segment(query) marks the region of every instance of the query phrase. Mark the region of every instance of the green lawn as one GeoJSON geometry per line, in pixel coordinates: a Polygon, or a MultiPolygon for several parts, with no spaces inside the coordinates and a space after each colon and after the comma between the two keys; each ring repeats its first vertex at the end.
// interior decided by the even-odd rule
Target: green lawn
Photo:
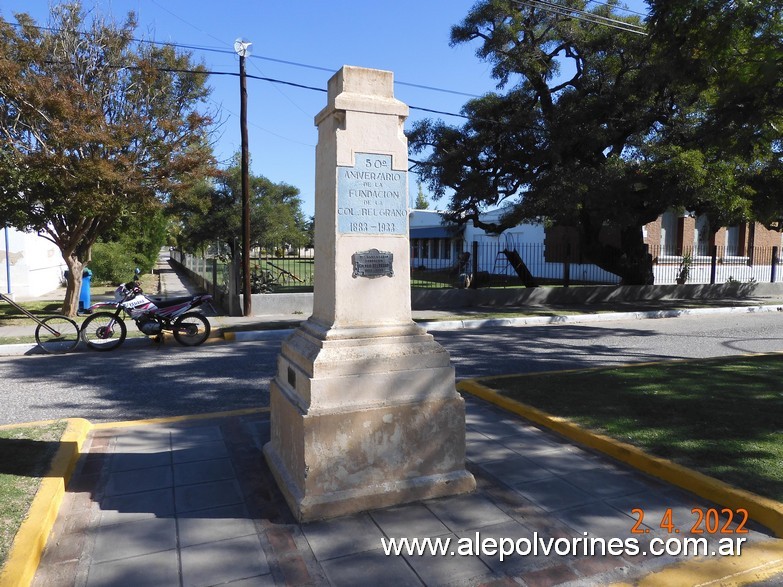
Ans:
{"type": "Polygon", "coordinates": [[[256,273],[262,271],[266,271],[272,280],[272,290],[280,293],[303,292],[309,292],[313,291],[314,269],[314,260],[291,257],[273,257],[271,258],[251,259],[251,272],[256,273]]]}
{"type": "MultiPolygon", "coordinates": [[[[35,322],[27,317],[13,306],[5,301],[0,301],[0,326],[13,326],[31,324],[31,332],[35,327],[35,322]]],[[[48,315],[60,313],[62,302],[52,301],[33,301],[19,304],[34,315],[44,317],[48,315]]]]}
{"type": "Polygon", "coordinates": [[[761,355],[557,373],[546,373],[481,381],[503,395],[557,416],[564,417],[581,426],[634,445],[653,455],[660,456],[742,488],[783,502],[783,355],[761,355]]]}
{"type": "Polygon", "coordinates": [[[49,469],[51,461],[59,446],[59,441],[67,424],[64,420],[46,425],[0,429],[0,567],[4,563],[9,553],[14,538],[22,522],[25,518],[42,478],[49,469]]]}

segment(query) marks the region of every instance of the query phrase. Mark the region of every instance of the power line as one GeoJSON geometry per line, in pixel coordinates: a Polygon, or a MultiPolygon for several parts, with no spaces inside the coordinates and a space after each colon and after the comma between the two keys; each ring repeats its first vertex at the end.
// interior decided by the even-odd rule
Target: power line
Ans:
{"type": "MultiPolygon", "coordinates": [[[[233,50],[207,46],[143,39],[133,37],[129,39],[135,43],[161,46],[226,55],[236,55],[233,50]]],[[[265,56],[252,54],[249,58],[253,60],[257,59],[287,65],[334,74],[335,69],[265,56]]],[[[480,95],[450,89],[402,81],[394,80],[395,85],[410,87],[431,91],[473,98],[478,98],[480,95]]],[[[53,33],[62,32],[61,30],[37,25],[29,25],[36,29],[53,33]]],[[[22,28],[21,23],[8,23],[12,26],[22,28]]],[[[78,31],[79,35],[87,37],[89,33],[78,31]]]]}
{"type": "MultiPolygon", "coordinates": [[[[324,93],[328,93],[327,89],[269,77],[250,74],[246,74],[246,78],[255,80],[284,85],[297,88],[324,93]]],[[[200,69],[199,70],[175,68],[156,68],[157,71],[168,73],[180,73],[236,77],[240,75],[238,72],[231,72],[200,69]]],[[[408,104],[410,110],[414,110],[466,119],[472,119],[469,116],[459,113],[437,110],[408,104]]],[[[112,65],[108,64],[103,66],[115,69],[120,69],[137,70],[142,68],[138,66],[128,65],[112,65]]],[[[42,63],[57,65],[72,65],[68,62],[55,61],[47,60],[42,63]]]]}
{"type": "Polygon", "coordinates": [[[627,32],[646,36],[648,34],[644,27],[613,18],[603,16],[598,14],[546,0],[511,0],[515,4],[525,6],[535,9],[540,9],[557,15],[575,19],[584,22],[588,22],[627,32]]]}

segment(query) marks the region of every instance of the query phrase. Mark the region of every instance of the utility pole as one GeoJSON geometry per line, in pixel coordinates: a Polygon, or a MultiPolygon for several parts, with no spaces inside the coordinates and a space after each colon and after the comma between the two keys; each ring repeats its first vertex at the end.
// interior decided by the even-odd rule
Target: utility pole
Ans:
{"type": "Polygon", "coordinates": [[[235,50],[239,56],[240,78],[240,116],[241,138],[241,179],[242,201],[242,270],[243,316],[252,316],[252,304],[250,274],[250,207],[249,184],[249,158],[247,120],[247,93],[245,63],[245,58],[250,53],[249,48],[253,44],[238,38],[234,45],[235,50]]]}

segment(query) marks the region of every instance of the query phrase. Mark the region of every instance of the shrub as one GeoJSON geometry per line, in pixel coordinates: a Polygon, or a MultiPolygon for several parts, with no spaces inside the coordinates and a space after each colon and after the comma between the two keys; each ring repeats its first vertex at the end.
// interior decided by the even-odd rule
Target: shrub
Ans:
{"type": "Polygon", "coordinates": [[[136,264],[133,257],[133,252],[128,250],[125,243],[119,242],[110,242],[106,243],[96,243],[92,249],[92,259],[89,264],[89,268],[93,273],[93,281],[109,282],[115,284],[128,281],[132,278],[136,264]]]}

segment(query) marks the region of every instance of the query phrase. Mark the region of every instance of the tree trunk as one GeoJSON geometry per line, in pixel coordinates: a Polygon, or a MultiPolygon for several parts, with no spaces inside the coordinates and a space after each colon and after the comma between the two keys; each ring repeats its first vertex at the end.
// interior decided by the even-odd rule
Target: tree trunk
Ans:
{"type": "Polygon", "coordinates": [[[586,255],[588,259],[603,269],[620,277],[622,285],[654,285],[654,276],[652,258],[648,251],[643,239],[641,227],[630,227],[621,232],[620,247],[603,244],[599,242],[585,242],[586,255]]]}
{"type": "Polygon", "coordinates": [[[77,315],[78,306],[81,289],[83,271],[86,264],[79,259],[74,255],[64,255],[64,259],[68,268],[68,272],[66,280],[66,292],[62,308],[62,314],[72,317],[77,315]]]}

